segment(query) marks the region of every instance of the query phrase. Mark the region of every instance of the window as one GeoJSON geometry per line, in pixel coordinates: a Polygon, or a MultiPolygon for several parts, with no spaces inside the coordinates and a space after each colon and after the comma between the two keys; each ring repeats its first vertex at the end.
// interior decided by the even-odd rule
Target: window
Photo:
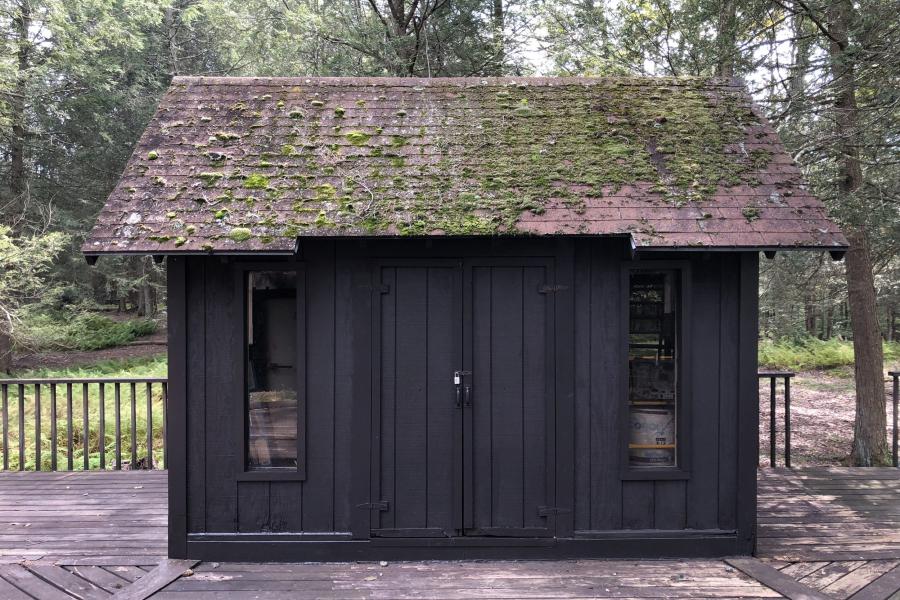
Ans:
{"type": "Polygon", "coordinates": [[[246,273],[246,340],[247,348],[246,385],[247,389],[246,464],[248,470],[297,470],[299,465],[298,446],[298,326],[298,280],[296,271],[252,271],[246,273]]]}
{"type": "Polygon", "coordinates": [[[628,404],[628,466],[634,468],[678,467],[679,409],[680,297],[680,279],[678,270],[636,270],[629,273],[629,320],[628,339],[629,381],[628,404]]]}

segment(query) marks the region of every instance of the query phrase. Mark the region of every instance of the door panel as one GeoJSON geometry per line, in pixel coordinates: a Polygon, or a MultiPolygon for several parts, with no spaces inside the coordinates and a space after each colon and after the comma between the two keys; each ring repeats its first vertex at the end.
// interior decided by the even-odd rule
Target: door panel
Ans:
{"type": "Polygon", "coordinates": [[[468,335],[472,376],[471,406],[466,419],[466,433],[471,432],[471,456],[465,461],[470,467],[466,481],[471,492],[471,508],[465,519],[468,535],[550,535],[547,518],[539,515],[539,507],[548,506],[548,416],[552,395],[550,377],[552,363],[549,342],[550,302],[547,294],[541,291],[550,274],[545,264],[502,264],[496,265],[474,265],[471,269],[471,331],[468,335]]]}
{"type": "Polygon", "coordinates": [[[458,472],[459,411],[455,408],[455,390],[452,384],[452,371],[461,361],[461,338],[459,306],[460,290],[459,268],[454,265],[421,265],[414,266],[384,266],[379,269],[382,288],[380,307],[380,365],[376,401],[378,453],[373,498],[387,503],[387,509],[377,513],[372,535],[435,536],[452,535],[455,529],[454,516],[458,509],[459,485],[454,478],[458,472]]]}
{"type": "Polygon", "coordinates": [[[553,504],[548,466],[553,445],[552,296],[541,289],[552,279],[552,262],[535,259],[494,259],[479,261],[416,261],[379,265],[376,272],[380,287],[374,315],[376,348],[373,415],[372,502],[382,504],[373,513],[372,536],[552,536],[547,517],[539,515],[539,508],[553,504]],[[462,371],[462,406],[458,406],[453,372],[462,371]]]}

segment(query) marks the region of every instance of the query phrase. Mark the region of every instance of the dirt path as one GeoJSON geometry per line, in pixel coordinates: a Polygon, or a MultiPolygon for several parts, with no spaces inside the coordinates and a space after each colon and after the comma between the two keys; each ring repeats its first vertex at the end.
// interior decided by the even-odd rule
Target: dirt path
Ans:
{"type": "MultiPolygon", "coordinates": [[[[806,466],[844,465],[851,450],[855,413],[855,393],[851,367],[827,372],[800,372],[791,382],[792,467],[806,466]]],[[[760,381],[760,465],[769,466],[769,380],[760,381]]],[[[777,464],[783,467],[784,430],[783,389],[780,380],[777,387],[777,430],[776,439],[778,451],[777,464]]],[[[885,381],[885,397],[888,428],[888,444],[891,443],[892,406],[889,383],[885,381]]]]}
{"type": "Polygon", "coordinates": [[[123,360],[156,356],[167,352],[167,331],[163,329],[148,336],[142,337],[126,345],[106,349],[87,351],[63,351],[57,352],[21,354],[14,357],[13,364],[14,372],[18,372],[42,368],[64,368],[113,360],[123,360]]]}

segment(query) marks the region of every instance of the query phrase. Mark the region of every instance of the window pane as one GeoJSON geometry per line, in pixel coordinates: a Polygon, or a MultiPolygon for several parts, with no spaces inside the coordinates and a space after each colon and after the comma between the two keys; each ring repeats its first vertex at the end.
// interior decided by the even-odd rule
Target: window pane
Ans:
{"type": "Polygon", "coordinates": [[[297,468],[298,462],[297,449],[296,334],[297,280],[295,271],[249,272],[247,281],[248,399],[248,465],[250,469],[273,468],[297,468]]]}
{"type": "Polygon", "coordinates": [[[678,346],[678,312],[679,284],[677,271],[637,271],[631,271],[629,296],[629,465],[635,467],[676,467],[677,456],[678,346]]]}

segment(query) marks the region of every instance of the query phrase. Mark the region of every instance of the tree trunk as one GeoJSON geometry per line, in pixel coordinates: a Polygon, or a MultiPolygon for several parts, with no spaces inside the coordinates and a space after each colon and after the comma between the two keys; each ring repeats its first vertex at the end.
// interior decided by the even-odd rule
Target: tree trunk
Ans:
{"type": "Polygon", "coordinates": [[[505,50],[504,17],[504,11],[503,0],[493,0],[492,13],[493,40],[495,48],[495,63],[494,76],[502,76],[504,73],[504,67],[506,59],[505,50]]]}
{"type": "Polygon", "coordinates": [[[0,326],[0,373],[11,374],[12,366],[12,345],[10,336],[5,327],[0,326]]]}
{"type": "Polygon", "coordinates": [[[21,213],[27,205],[26,197],[27,191],[27,179],[26,158],[28,133],[26,105],[27,83],[31,57],[31,49],[30,31],[32,23],[30,0],[20,0],[12,21],[13,35],[17,49],[17,61],[18,65],[13,93],[9,102],[9,106],[12,135],[9,144],[10,159],[9,188],[13,201],[9,207],[8,221],[13,224],[22,217],[21,213]]]}
{"type": "MultiPolygon", "coordinates": [[[[884,396],[882,340],[878,325],[874,277],[868,238],[863,224],[855,222],[845,226],[844,230],[850,244],[846,257],[846,275],[851,326],[855,356],[856,403],[856,417],[851,459],[855,466],[874,466],[884,464],[887,457],[885,400],[884,396]]],[[[854,56],[849,47],[849,31],[853,17],[852,0],[835,0],[828,7],[830,41],[829,46],[835,98],[834,117],[838,139],[837,146],[840,176],[838,186],[844,201],[851,202],[855,193],[862,186],[863,176],[857,142],[859,135],[854,56]]]]}
{"type": "Polygon", "coordinates": [[[735,71],[736,43],[736,5],[735,0],[720,0],[719,12],[717,28],[717,56],[716,75],[723,77],[734,77],[735,71]]]}

